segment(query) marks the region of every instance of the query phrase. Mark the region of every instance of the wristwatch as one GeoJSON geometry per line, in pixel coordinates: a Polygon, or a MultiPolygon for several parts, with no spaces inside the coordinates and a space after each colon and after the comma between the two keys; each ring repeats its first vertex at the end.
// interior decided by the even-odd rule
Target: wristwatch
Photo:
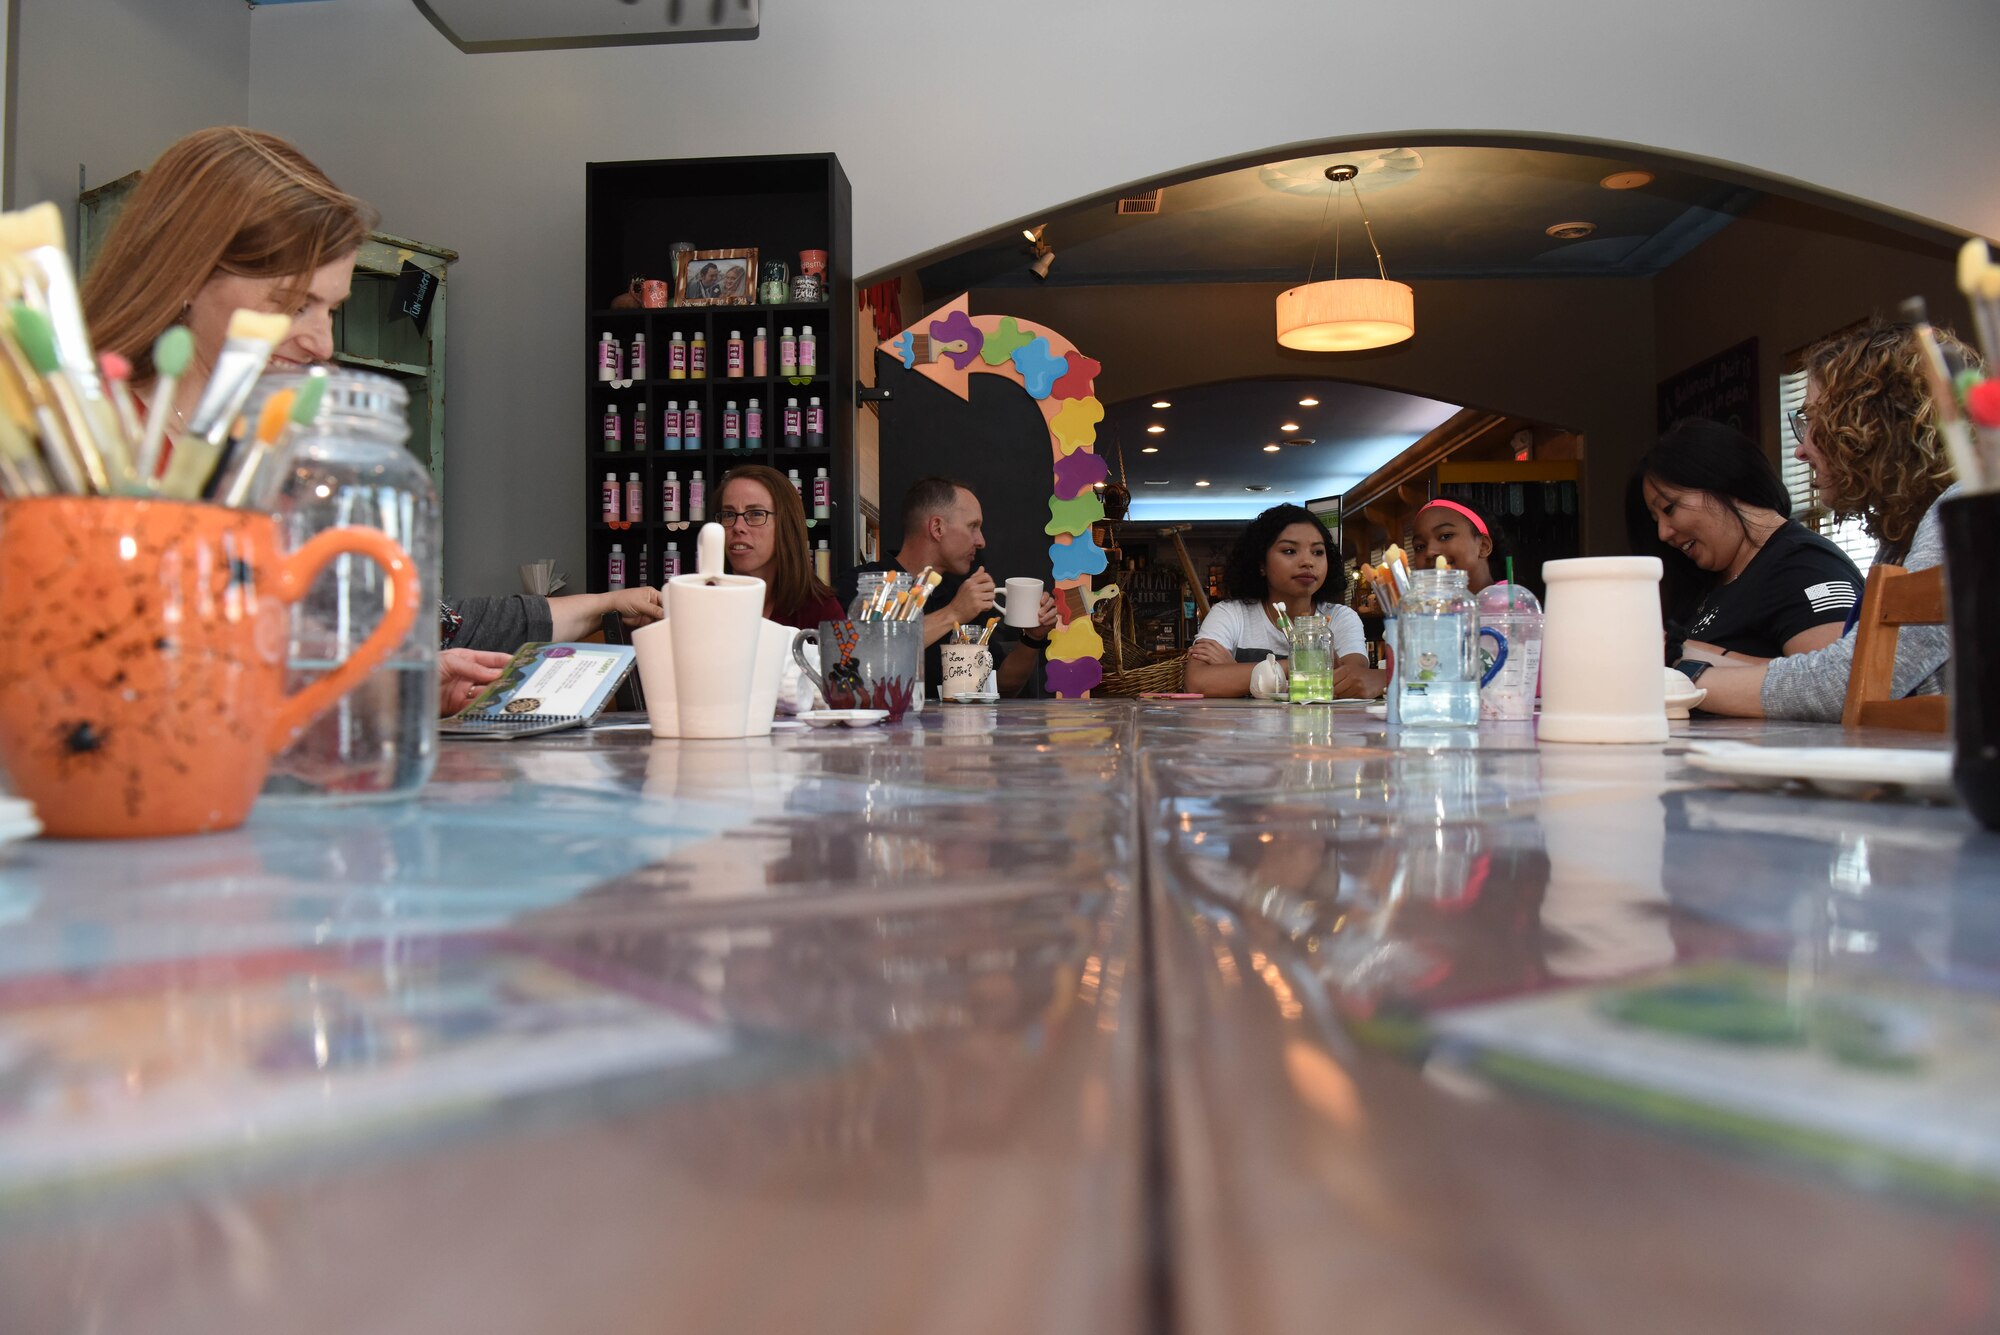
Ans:
{"type": "Polygon", "coordinates": [[[1688,659],[1682,659],[1674,665],[1675,670],[1688,677],[1691,682],[1699,678],[1712,664],[1704,660],[1688,659]]]}
{"type": "Polygon", "coordinates": [[[1050,641],[1047,635],[1037,639],[1032,635],[1024,632],[1020,638],[1022,643],[1032,648],[1039,650],[1047,647],[1050,641]]]}

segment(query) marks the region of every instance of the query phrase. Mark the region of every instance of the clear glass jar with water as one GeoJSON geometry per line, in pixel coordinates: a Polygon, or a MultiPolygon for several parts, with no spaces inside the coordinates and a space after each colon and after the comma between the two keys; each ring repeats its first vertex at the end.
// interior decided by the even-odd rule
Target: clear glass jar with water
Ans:
{"type": "MultiPolygon", "coordinates": [[[[415,564],[420,593],[416,623],[399,649],[274,760],[265,795],[388,801],[415,793],[429,779],[436,761],[441,543],[441,508],[427,470],[408,450],[407,394],[402,385],[382,375],[342,370],[330,373],[317,422],[295,434],[282,459],[275,519],[292,550],[325,529],[345,525],[376,527],[402,546],[415,564]]],[[[328,565],[292,612],[287,690],[296,691],[344,660],[369,635],[384,615],[392,590],[381,568],[364,559],[342,555],[328,565]]],[[[270,376],[260,383],[258,397],[300,383],[297,376],[270,376]]],[[[246,420],[257,421],[254,398],[246,420]]]]}
{"type": "Polygon", "coordinates": [[[1451,569],[1413,570],[1409,591],[1402,599],[1397,619],[1396,671],[1400,688],[1400,722],[1405,726],[1475,726],[1479,723],[1481,666],[1478,651],[1479,625],[1477,606],[1470,593],[1465,572],[1451,569]]]}

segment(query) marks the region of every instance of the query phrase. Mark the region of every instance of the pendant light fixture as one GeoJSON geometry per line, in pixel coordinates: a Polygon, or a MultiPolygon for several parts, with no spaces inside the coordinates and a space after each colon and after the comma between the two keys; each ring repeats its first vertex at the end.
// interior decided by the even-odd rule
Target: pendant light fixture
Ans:
{"type": "Polygon", "coordinates": [[[1281,293],[1276,300],[1277,341],[1284,347],[1307,351],[1351,351],[1390,346],[1414,335],[1414,300],[1410,286],[1387,279],[1385,265],[1354,181],[1359,172],[1353,165],[1341,164],[1326,168],[1330,207],[1335,207],[1334,275],[1330,280],[1311,281],[1317,258],[1317,237],[1307,283],[1281,293]],[[1348,183],[1378,265],[1379,278],[1339,278],[1339,219],[1336,197],[1340,183],[1348,183]]]}

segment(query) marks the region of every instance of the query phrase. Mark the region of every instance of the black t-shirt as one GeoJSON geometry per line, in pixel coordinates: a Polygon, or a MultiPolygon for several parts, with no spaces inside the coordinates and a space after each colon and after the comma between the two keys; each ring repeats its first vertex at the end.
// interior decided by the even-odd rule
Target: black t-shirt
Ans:
{"type": "MultiPolygon", "coordinates": [[[[894,561],[878,561],[860,565],[843,573],[835,583],[835,595],[846,609],[851,609],[862,574],[875,572],[913,575],[894,561]]],[[[949,605],[967,577],[946,572],[926,602],[924,612],[928,615],[949,605]]],[[[1019,630],[1002,624],[996,628],[990,641],[996,665],[1006,657],[1023,636],[1019,630]]],[[[924,657],[924,679],[928,689],[934,693],[942,677],[940,646],[946,641],[941,638],[937,643],[927,646],[924,657]]],[[[1041,675],[1038,670],[1021,694],[1025,696],[1039,696],[1041,675]]],[[[982,616],[982,621],[999,616],[995,608],[982,616]]]]}
{"type": "Polygon", "coordinates": [[[1689,621],[1687,638],[1709,642],[1729,651],[1764,658],[1781,657],[1786,640],[1809,629],[1830,622],[1844,624],[1859,597],[1862,579],[1855,566],[1833,543],[1791,520],[1776,530],[1736,580],[1709,591],[1689,621]]]}

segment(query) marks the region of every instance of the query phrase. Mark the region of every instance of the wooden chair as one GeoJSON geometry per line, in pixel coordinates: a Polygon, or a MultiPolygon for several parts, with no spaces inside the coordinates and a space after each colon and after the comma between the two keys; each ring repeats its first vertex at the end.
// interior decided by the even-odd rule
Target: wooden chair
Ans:
{"type": "Polygon", "coordinates": [[[1944,624],[1947,618],[1942,565],[1911,572],[1894,565],[1877,564],[1869,574],[1861,604],[1850,678],[1842,719],[1844,727],[1890,727],[1939,733],[1948,731],[1948,699],[1944,694],[1894,698],[1892,684],[1900,626],[1916,624],[1944,624]]]}

